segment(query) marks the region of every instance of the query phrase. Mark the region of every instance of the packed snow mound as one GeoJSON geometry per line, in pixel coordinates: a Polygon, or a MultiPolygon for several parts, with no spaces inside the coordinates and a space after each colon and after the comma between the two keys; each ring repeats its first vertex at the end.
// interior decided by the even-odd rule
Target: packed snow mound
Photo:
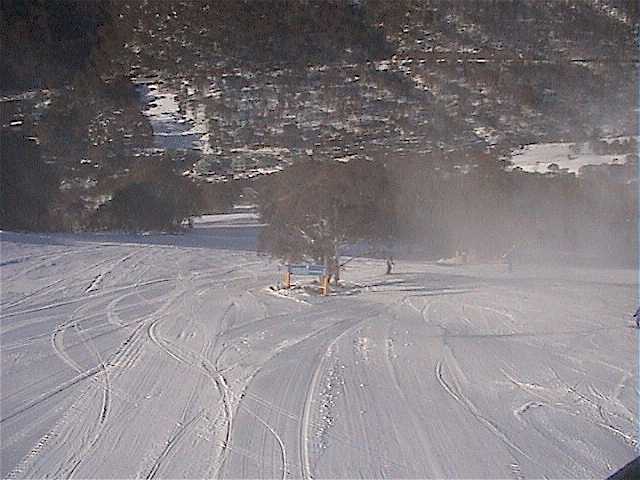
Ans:
{"type": "Polygon", "coordinates": [[[439,259],[436,263],[439,265],[448,266],[456,266],[463,265],[467,263],[467,259],[465,256],[461,255],[457,255],[452,257],[444,258],[439,259]]]}
{"type": "Polygon", "coordinates": [[[259,224],[259,214],[252,212],[246,212],[244,213],[212,214],[193,217],[193,224],[196,225],[221,226],[232,226],[237,225],[242,226],[259,224]]]}

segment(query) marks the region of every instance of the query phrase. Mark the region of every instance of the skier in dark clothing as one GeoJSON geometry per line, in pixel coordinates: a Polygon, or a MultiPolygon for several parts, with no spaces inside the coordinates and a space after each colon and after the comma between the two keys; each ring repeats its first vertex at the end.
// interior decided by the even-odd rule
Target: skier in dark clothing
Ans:
{"type": "Polygon", "coordinates": [[[393,259],[392,257],[388,257],[386,261],[386,274],[388,275],[392,273],[392,268],[394,264],[393,259]]]}
{"type": "Polygon", "coordinates": [[[640,307],[638,307],[638,308],[633,316],[635,319],[637,329],[638,328],[640,328],[640,307]]]}
{"type": "Polygon", "coordinates": [[[514,244],[509,251],[503,255],[503,258],[507,264],[508,272],[511,273],[513,272],[513,263],[515,252],[516,247],[514,244]]]}

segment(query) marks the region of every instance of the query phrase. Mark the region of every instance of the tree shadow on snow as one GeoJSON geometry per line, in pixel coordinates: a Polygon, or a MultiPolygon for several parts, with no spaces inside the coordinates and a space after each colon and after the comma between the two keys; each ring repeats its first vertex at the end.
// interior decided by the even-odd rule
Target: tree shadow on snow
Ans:
{"type": "Polygon", "coordinates": [[[10,242],[18,244],[37,245],[49,245],[75,247],[86,245],[101,245],[108,246],[131,245],[188,248],[197,248],[223,250],[248,251],[257,252],[257,239],[262,227],[253,225],[233,226],[219,226],[211,227],[204,225],[178,233],[122,233],[114,232],[104,233],[100,232],[72,234],[66,233],[28,233],[0,232],[0,243],[10,242]]]}

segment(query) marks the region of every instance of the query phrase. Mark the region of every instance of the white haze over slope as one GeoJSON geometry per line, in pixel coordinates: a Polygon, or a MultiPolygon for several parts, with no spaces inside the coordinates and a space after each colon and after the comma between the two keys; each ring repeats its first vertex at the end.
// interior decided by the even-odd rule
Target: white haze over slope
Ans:
{"type": "Polygon", "coordinates": [[[416,478],[439,477],[478,478],[602,478],[633,458],[637,444],[636,367],[637,334],[629,317],[635,308],[637,285],[635,272],[628,270],[578,270],[519,267],[511,275],[498,265],[451,267],[397,261],[395,274],[386,277],[382,260],[356,259],[344,274],[347,288],[329,297],[282,298],[264,288],[280,281],[277,264],[253,253],[257,227],[236,215],[227,228],[220,216],[198,222],[194,231],[182,236],[48,236],[2,233],[1,401],[1,477],[7,478],[416,478]]]}

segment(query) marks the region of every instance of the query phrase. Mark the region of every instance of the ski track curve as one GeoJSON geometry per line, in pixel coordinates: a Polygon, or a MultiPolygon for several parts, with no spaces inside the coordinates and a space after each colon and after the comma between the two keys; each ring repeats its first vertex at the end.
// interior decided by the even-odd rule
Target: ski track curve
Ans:
{"type": "MultiPolygon", "coordinates": [[[[46,471],[50,447],[61,459],[49,473],[66,479],[86,473],[99,445],[105,442],[121,402],[137,406],[139,401],[125,386],[142,373],[138,373],[119,384],[120,375],[146,365],[155,354],[175,372],[188,371],[194,381],[190,392],[183,392],[168,414],[151,401],[148,412],[163,422],[137,468],[138,477],[151,479],[168,476],[182,467],[178,457],[203,430],[213,444],[199,444],[208,453],[202,471],[209,477],[223,477],[231,451],[243,457],[233,472],[251,476],[254,467],[265,476],[285,479],[295,475],[307,480],[321,475],[321,456],[314,442],[316,431],[327,426],[321,421],[318,400],[324,393],[323,382],[336,366],[345,339],[370,331],[363,324],[391,311],[393,325],[404,322],[408,313],[422,318],[423,325],[412,317],[409,328],[427,329],[425,336],[439,346],[428,362],[427,381],[440,388],[434,394],[448,401],[474,424],[513,458],[506,471],[519,480],[538,458],[520,443],[521,436],[508,428],[512,424],[532,429],[539,442],[555,440],[545,429],[546,417],[557,412],[606,431],[620,448],[636,449],[638,440],[626,427],[635,417],[627,403],[633,371],[603,352],[599,333],[615,329],[595,314],[611,307],[620,316],[624,310],[605,297],[596,300],[596,313],[586,315],[586,306],[572,312],[570,306],[560,305],[553,314],[567,314],[567,325],[557,330],[546,316],[530,331],[522,331],[539,300],[549,298],[560,301],[563,294],[576,295],[569,282],[556,282],[564,289],[554,297],[544,297],[545,291],[535,291],[523,305],[513,298],[512,286],[476,280],[472,289],[461,280],[446,281],[446,289],[440,289],[439,279],[371,289],[346,306],[339,295],[307,303],[304,312],[270,298],[265,302],[258,287],[270,274],[256,267],[267,265],[236,252],[203,266],[207,248],[188,253],[175,246],[113,246],[107,256],[82,268],[69,269],[69,280],[38,275],[39,287],[16,300],[15,296],[3,303],[3,327],[10,326],[5,348],[12,352],[41,341],[62,362],[65,380],[43,392],[36,383],[12,392],[11,402],[30,389],[39,393],[0,419],[2,425],[70,388],[78,388],[66,400],[64,411],[9,473],[9,479],[46,471]],[[549,364],[557,392],[540,392],[511,376],[501,382],[518,394],[506,420],[484,405],[483,398],[462,370],[467,360],[457,343],[489,338],[504,339],[505,345],[513,343],[555,356],[549,364]],[[577,384],[572,380],[587,376],[591,367],[613,374],[610,381],[600,378],[577,384]],[[253,427],[255,438],[248,449],[241,441],[234,444],[234,432],[253,427]],[[271,388],[263,388],[275,370],[284,366],[294,379],[284,378],[271,388]],[[59,440],[75,430],[87,436],[65,451],[59,440]],[[50,310],[64,321],[46,333],[40,333],[50,310]],[[270,327],[290,320],[295,337],[270,327]],[[329,317],[338,310],[339,320],[322,318],[319,326],[310,320],[318,311],[329,317]],[[61,300],[55,298],[62,289],[70,289],[72,296],[61,300]],[[460,297],[438,297],[437,291],[461,293],[460,297]],[[566,407],[553,401],[558,391],[564,395],[566,407]],[[574,339],[578,343],[565,352],[560,348],[574,339]],[[588,348],[597,352],[588,359],[580,358],[588,348]],[[292,353],[281,361],[271,361],[288,350],[292,353]],[[580,404],[582,417],[570,408],[580,404]],[[268,375],[252,383],[264,369],[268,375]]],[[[382,400],[395,397],[400,408],[411,409],[404,357],[398,360],[388,348],[378,353],[373,346],[355,374],[366,378],[378,364],[389,383],[382,400]]],[[[94,246],[38,256],[32,254],[10,260],[11,279],[27,278],[30,273],[103,246],[94,246]],[[16,263],[35,261],[22,268],[16,263]]],[[[383,447],[403,443],[391,437],[363,447],[335,428],[326,432],[328,438],[368,455],[388,456],[383,447]]],[[[384,477],[388,463],[416,472],[387,458],[375,474],[384,477]]],[[[417,431],[410,437],[427,446],[430,433],[417,431]]],[[[419,424],[424,420],[419,411],[407,412],[407,421],[419,424]]],[[[426,460],[434,472],[441,459],[435,454],[426,460]]],[[[530,285],[526,282],[515,285],[516,295],[525,292],[530,285]]],[[[517,371],[515,363],[504,362],[506,371],[517,371]]],[[[549,380],[545,367],[533,372],[549,380]]],[[[349,400],[344,407],[349,413],[356,406],[349,400]]],[[[577,447],[560,449],[569,456],[577,447]]],[[[353,467],[351,475],[367,474],[353,467]]],[[[569,476],[576,473],[567,468],[562,473],[569,476]]]]}
{"type": "Polygon", "coordinates": [[[54,426],[52,430],[48,431],[12,472],[12,478],[16,478],[22,473],[29,472],[29,465],[35,464],[49,440],[58,436],[61,429],[68,425],[82,420],[83,415],[74,415],[69,413],[76,410],[85,411],[79,406],[96,387],[103,392],[103,402],[97,422],[99,427],[89,444],[84,444],[79,451],[73,451],[56,474],[68,478],[72,476],[80,465],[84,457],[96,444],[106,422],[109,410],[110,397],[115,396],[129,404],[136,405],[135,401],[128,397],[125,392],[116,392],[110,382],[106,385],[105,380],[101,381],[96,377],[108,375],[109,369],[119,369],[120,373],[132,367],[140,350],[140,343],[144,338],[141,334],[145,323],[159,315],[163,316],[175,300],[175,295],[169,295],[157,310],[139,319],[133,321],[128,325],[133,325],[134,329],[125,339],[109,358],[101,361],[98,365],[87,370],[83,370],[68,354],[64,346],[64,333],[66,329],[75,325],[81,320],[75,318],[82,310],[90,308],[91,304],[82,305],[76,309],[70,321],[56,328],[51,336],[53,349],[67,365],[77,372],[77,376],[19,409],[8,416],[1,419],[0,423],[22,414],[52,397],[72,387],[85,380],[96,380],[101,383],[90,382],[72,406],[54,426]]]}

